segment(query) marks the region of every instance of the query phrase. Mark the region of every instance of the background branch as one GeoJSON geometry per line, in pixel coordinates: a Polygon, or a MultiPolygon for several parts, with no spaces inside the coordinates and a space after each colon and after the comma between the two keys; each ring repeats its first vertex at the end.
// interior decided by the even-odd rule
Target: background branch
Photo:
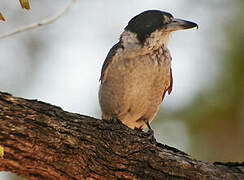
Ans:
{"type": "Polygon", "coordinates": [[[71,7],[77,0],[71,0],[70,2],[59,14],[48,19],[45,19],[40,22],[31,24],[23,27],[18,28],[12,32],[1,35],[0,34],[0,39],[3,39],[16,34],[26,31],[37,28],[38,27],[49,24],[55,21],[67,12],[71,7]]]}

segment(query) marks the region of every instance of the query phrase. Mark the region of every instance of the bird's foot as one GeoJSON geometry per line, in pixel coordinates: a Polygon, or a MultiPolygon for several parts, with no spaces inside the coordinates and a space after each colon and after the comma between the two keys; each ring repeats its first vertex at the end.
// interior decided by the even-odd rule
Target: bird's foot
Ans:
{"type": "Polygon", "coordinates": [[[156,140],[154,136],[154,131],[151,129],[148,130],[148,131],[144,133],[144,134],[148,140],[152,142],[152,143],[156,143],[156,140]]]}
{"type": "Polygon", "coordinates": [[[149,137],[151,136],[154,137],[154,131],[151,129],[149,129],[146,133],[145,131],[145,135],[149,137]]]}
{"type": "Polygon", "coordinates": [[[122,124],[121,120],[116,116],[113,116],[111,120],[115,123],[117,123],[122,124]]]}
{"type": "Polygon", "coordinates": [[[149,122],[146,121],[146,123],[148,127],[148,131],[145,133],[144,133],[148,140],[149,139],[152,143],[156,143],[156,140],[154,136],[154,132],[149,123],[149,122]]]}
{"type": "Polygon", "coordinates": [[[143,129],[141,128],[135,127],[134,130],[138,131],[143,132],[143,129]]]}

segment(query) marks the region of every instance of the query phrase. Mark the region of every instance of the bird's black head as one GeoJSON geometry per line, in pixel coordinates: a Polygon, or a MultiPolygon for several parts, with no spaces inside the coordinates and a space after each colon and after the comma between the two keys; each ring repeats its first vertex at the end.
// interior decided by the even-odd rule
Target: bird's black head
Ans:
{"type": "Polygon", "coordinates": [[[136,16],[131,19],[128,24],[125,28],[125,30],[128,30],[136,34],[138,39],[142,44],[149,35],[156,30],[158,30],[164,28],[170,30],[168,31],[173,31],[182,29],[186,29],[190,28],[195,27],[198,25],[192,22],[173,18],[173,16],[169,13],[163,11],[155,10],[149,10],[143,12],[136,16]]]}
{"type": "Polygon", "coordinates": [[[140,41],[140,42],[144,42],[147,36],[149,36],[151,33],[169,23],[171,18],[173,18],[173,16],[169,13],[157,10],[147,10],[149,11],[145,11],[134,17],[130,20],[128,24],[125,28],[125,30],[128,30],[137,34],[137,36],[140,41]]]}

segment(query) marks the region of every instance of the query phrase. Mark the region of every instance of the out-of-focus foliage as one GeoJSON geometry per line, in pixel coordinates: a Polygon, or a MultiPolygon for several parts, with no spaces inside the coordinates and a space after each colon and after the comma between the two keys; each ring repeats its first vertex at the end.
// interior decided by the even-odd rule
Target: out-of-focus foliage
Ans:
{"type": "Polygon", "coordinates": [[[2,14],[1,12],[0,15],[0,20],[5,21],[5,19],[3,15],[2,14]]]}
{"type": "Polygon", "coordinates": [[[30,9],[30,5],[28,1],[29,0],[19,0],[22,8],[29,10],[30,9]]]}
{"type": "MultiPolygon", "coordinates": [[[[19,0],[20,3],[22,8],[29,10],[30,8],[29,0],[19,0]]],[[[1,12],[0,13],[0,20],[5,21],[5,19],[1,12]]]]}
{"type": "Polygon", "coordinates": [[[169,118],[174,118],[183,119],[187,125],[191,141],[190,150],[191,155],[194,157],[210,161],[244,161],[244,101],[244,25],[242,21],[244,18],[243,9],[244,11],[244,1],[239,0],[235,2],[238,3],[240,8],[233,16],[232,20],[225,23],[223,27],[225,42],[225,48],[219,50],[220,58],[215,60],[219,62],[219,66],[221,70],[218,79],[214,85],[205,88],[199,92],[199,93],[189,106],[185,107],[181,111],[169,114],[169,118]]]}

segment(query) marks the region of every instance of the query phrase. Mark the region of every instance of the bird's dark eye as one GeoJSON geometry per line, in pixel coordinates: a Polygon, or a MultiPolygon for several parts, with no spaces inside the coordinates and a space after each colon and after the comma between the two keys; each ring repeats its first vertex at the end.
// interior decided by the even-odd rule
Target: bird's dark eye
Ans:
{"type": "Polygon", "coordinates": [[[171,22],[171,18],[165,15],[163,16],[164,18],[164,24],[167,24],[171,22]]]}

